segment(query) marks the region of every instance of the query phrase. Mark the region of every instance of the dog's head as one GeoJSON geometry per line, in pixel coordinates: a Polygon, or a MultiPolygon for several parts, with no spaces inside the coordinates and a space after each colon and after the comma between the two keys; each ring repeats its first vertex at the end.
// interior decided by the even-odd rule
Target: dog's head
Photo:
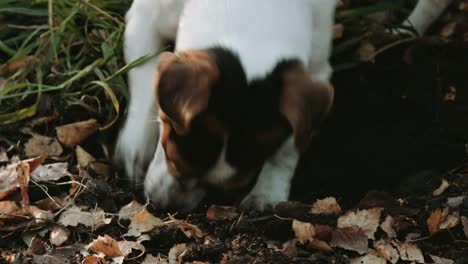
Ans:
{"type": "Polygon", "coordinates": [[[160,110],[160,117],[163,123],[162,128],[161,144],[165,151],[169,173],[180,179],[198,177],[213,183],[219,183],[236,175],[251,175],[260,168],[266,159],[272,155],[292,133],[298,151],[304,151],[309,142],[313,132],[328,112],[332,104],[333,90],[329,84],[314,81],[309,78],[302,64],[294,60],[280,62],[271,73],[262,79],[258,79],[248,83],[243,69],[237,56],[225,49],[215,48],[206,50],[195,50],[175,53],[165,52],[160,55],[155,91],[160,110]]]}

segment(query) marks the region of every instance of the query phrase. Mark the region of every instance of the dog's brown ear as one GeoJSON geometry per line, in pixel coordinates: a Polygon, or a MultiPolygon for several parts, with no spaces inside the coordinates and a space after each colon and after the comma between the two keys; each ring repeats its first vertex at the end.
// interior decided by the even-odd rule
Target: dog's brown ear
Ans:
{"type": "Polygon", "coordinates": [[[192,121],[196,115],[204,111],[208,106],[209,98],[211,94],[211,90],[219,77],[219,70],[215,62],[207,52],[200,50],[194,50],[185,52],[175,53],[165,52],[160,54],[157,72],[157,77],[155,85],[156,96],[160,109],[169,119],[176,133],[180,135],[184,135],[189,132],[190,126],[192,121]]]}
{"type": "Polygon", "coordinates": [[[292,65],[282,73],[283,90],[280,101],[280,111],[286,118],[289,122],[292,128],[296,147],[301,152],[305,151],[309,143],[315,129],[318,129],[319,125],[323,121],[330,110],[333,102],[333,88],[330,83],[312,80],[307,74],[302,65],[298,64],[292,65]]]}

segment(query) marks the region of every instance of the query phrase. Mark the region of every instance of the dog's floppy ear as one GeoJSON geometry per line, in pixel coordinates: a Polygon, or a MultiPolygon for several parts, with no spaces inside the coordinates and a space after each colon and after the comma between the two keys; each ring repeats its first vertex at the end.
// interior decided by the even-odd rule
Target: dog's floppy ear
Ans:
{"type": "Polygon", "coordinates": [[[196,115],[207,109],[212,88],[219,77],[219,70],[215,62],[207,52],[200,50],[194,50],[192,51],[182,52],[178,53],[164,52],[159,55],[159,61],[157,71],[157,79],[155,85],[155,89],[157,101],[161,110],[169,119],[175,131],[179,135],[184,135],[188,133],[192,121],[196,115]]]}
{"type": "Polygon", "coordinates": [[[289,66],[282,74],[282,94],[280,100],[280,111],[286,118],[289,122],[292,128],[296,147],[301,152],[305,151],[309,143],[315,129],[317,129],[330,110],[333,102],[333,88],[330,83],[317,81],[310,78],[300,63],[289,66]]]}

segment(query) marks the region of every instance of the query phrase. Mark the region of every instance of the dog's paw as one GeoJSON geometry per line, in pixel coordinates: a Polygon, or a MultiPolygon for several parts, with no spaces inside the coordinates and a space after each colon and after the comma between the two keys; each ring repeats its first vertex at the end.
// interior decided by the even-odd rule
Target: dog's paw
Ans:
{"type": "Polygon", "coordinates": [[[272,200],[267,196],[260,194],[248,194],[242,201],[240,204],[240,208],[246,211],[250,211],[267,212],[272,211],[276,205],[283,201],[274,201],[272,200]]]}
{"type": "Polygon", "coordinates": [[[128,120],[118,137],[114,153],[113,159],[116,166],[124,170],[125,173],[132,183],[138,185],[142,183],[144,179],[148,165],[154,154],[156,148],[158,137],[157,125],[151,124],[145,125],[141,121],[139,125],[138,122],[128,120]]]}

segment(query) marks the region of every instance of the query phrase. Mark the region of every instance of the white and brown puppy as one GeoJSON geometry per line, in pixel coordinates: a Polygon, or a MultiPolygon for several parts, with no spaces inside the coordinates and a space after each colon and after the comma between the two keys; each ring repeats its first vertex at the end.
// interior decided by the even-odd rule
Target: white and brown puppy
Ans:
{"type": "MultiPolygon", "coordinates": [[[[149,62],[130,71],[129,82],[131,97],[127,119],[116,146],[116,159],[122,161],[129,177],[136,182],[144,182],[144,189],[149,198],[160,207],[175,207],[186,210],[194,208],[204,196],[206,184],[225,189],[247,185],[252,179],[257,179],[251,191],[242,201],[241,206],[248,209],[264,210],[288,199],[291,180],[301,152],[306,148],[314,132],[330,110],[333,100],[333,90],[329,80],[332,71],[328,60],[331,48],[333,21],[336,2],[332,0],[234,0],[135,0],[127,15],[127,25],[125,33],[125,55],[128,62],[146,54],[155,54],[162,49],[165,40],[176,40],[175,53],[165,52],[149,62]]],[[[407,22],[421,34],[450,1],[422,0],[407,22]]]]}

